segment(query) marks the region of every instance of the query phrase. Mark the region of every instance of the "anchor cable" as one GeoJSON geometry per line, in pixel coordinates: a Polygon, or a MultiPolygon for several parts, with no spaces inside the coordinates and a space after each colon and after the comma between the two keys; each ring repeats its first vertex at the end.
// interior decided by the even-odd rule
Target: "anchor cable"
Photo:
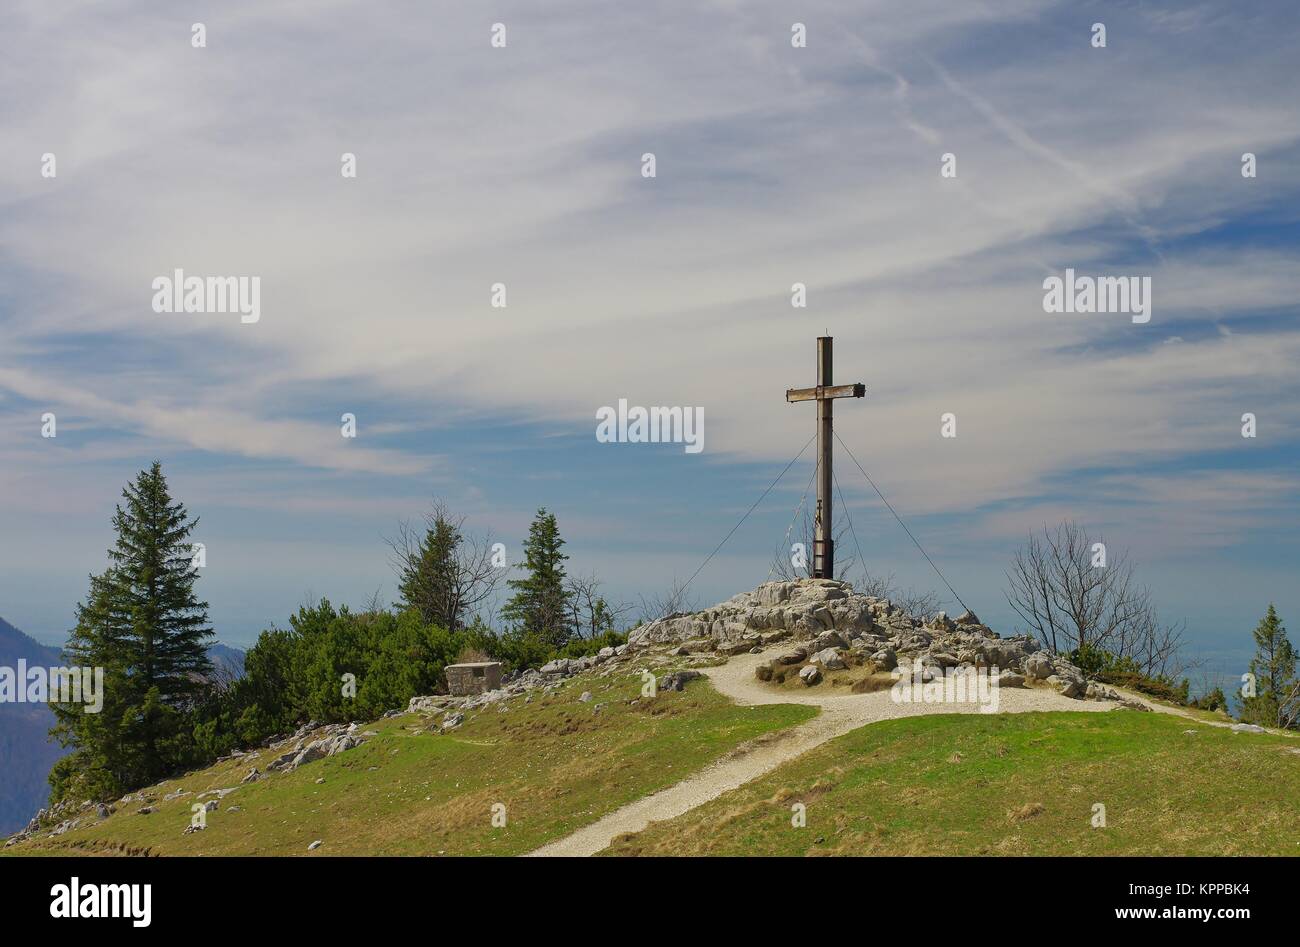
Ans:
{"type": "Polygon", "coordinates": [[[746,512],[737,523],[695,571],[687,582],[681,586],[682,592],[688,587],[717,553],[734,534],[754,510],[794,465],[816,438],[815,433],[803,446],[796,456],[791,460],[746,512]]]}
{"type": "Polygon", "coordinates": [[[850,529],[858,556],[858,562],[866,575],[866,564],[860,546],[845,497],[841,487],[839,483],[837,475],[832,468],[832,473],[836,489],[839,494],[842,507],[850,529]]]}
{"type": "MultiPolygon", "coordinates": [[[[819,465],[819,461],[814,465],[814,469],[809,479],[799,503],[796,507],[790,523],[785,532],[782,549],[789,545],[790,536],[801,511],[804,507],[819,465]]],[[[776,564],[775,559],[769,569],[768,580],[775,574],[776,564]]]]}
{"type": "Polygon", "coordinates": [[[853,453],[836,431],[834,436],[858,468],[865,478],[929,564],[952,594],[958,603],[967,611],[971,611],[952,586],[900,517],[869,475],[858,461],[853,453]]]}

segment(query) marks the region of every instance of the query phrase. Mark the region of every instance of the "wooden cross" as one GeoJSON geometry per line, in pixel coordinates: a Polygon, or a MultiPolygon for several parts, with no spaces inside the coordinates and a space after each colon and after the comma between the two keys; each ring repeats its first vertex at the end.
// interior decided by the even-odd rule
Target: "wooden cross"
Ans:
{"type": "Polygon", "coordinates": [[[812,576],[816,578],[834,578],[834,549],[832,531],[832,444],[833,438],[832,415],[832,401],[838,398],[861,398],[865,396],[865,385],[861,383],[836,386],[832,385],[832,337],[825,336],[817,338],[817,386],[812,388],[787,389],[786,400],[792,402],[815,400],[817,404],[817,487],[812,576]]]}

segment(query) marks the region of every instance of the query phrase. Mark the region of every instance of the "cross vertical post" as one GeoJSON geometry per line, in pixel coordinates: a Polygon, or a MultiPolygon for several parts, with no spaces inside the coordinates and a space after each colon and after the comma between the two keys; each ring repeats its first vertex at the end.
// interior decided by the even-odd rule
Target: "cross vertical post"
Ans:
{"type": "MultiPolygon", "coordinates": [[[[819,396],[817,400],[817,493],[813,543],[813,576],[817,578],[834,578],[834,551],[832,503],[833,499],[832,464],[833,436],[833,399],[819,396]]],[[[817,338],[817,386],[820,392],[832,385],[832,337],[826,336],[817,338]]]]}
{"type": "Polygon", "coordinates": [[[865,396],[865,385],[861,383],[838,386],[833,385],[832,337],[825,336],[817,338],[817,384],[815,388],[787,389],[786,402],[813,400],[817,401],[817,491],[814,527],[812,577],[834,579],[834,552],[832,504],[833,484],[832,454],[833,442],[833,418],[832,403],[834,399],[850,397],[860,398],[865,396]]]}

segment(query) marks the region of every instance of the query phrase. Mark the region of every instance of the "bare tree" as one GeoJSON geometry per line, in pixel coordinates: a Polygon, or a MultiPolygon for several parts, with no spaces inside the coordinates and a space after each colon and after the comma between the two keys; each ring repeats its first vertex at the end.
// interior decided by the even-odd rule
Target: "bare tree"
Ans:
{"type": "Polygon", "coordinates": [[[1185,653],[1186,622],[1167,624],[1160,621],[1154,607],[1149,607],[1136,617],[1125,634],[1116,636],[1116,643],[1105,648],[1114,653],[1131,659],[1145,675],[1176,680],[1202,665],[1202,660],[1188,658],[1185,653]]]}
{"type": "Polygon", "coordinates": [[[600,593],[601,582],[594,573],[584,576],[569,576],[566,581],[571,627],[578,638],[594,638],[606,631],[615,628],[624,616],[630,612],[632,606],[623,602],[611,604],[600,593]]]}
{"type": "Polygon", "coordinates": [[[1147,589],[1136,581],[1133,566],[1125,553],[1115,556],[1074,522],[1064,522],[1050,532],[1045,526],[1041,537],[1032,534],[1024,547],[1016,552],[1011,569],[1007,572],[1009,604],[1045,646],[1055,652],[1094,648],[1133,661],[1145,675],[1174,677],[1189,668],[1180,658],[1184,635],[1184,626],[1161,624],[1147,589]]]}
{"type": "Polygon", "coordinates": [[[1300,729],[1300,680],[1296,680],[1291,684],[1290,688],[1279,695],[1278,714],[1278,726],[1287,729],[1300,729]]]}
{"type": "Polygon", "coordinates": [[[465,516],[451,513],[442,501],[435,499],[420,526],[407,521],[399,521],[396,536],[384,538],[392,552],[390,562],[397,576],[405,601],[401,604],[418,608],[425,619],[455,630],[465,625],[467,616],[473,616],[492,596],[507,569],[494,563],[494,540],[490,533],[475,534],[464,531],[465,516]]]}
{"type": "Polygon", "coordinates": [[[886,599],[903,610],[909,617],[924,618],[933,614],[938,610],[941,603],[940,597],[932,590],[901,589],[898,585],[894,573],[886,575],[871,574],[864,569],[862,573],[863,581],[854,583],[855,590],[867,596],[886,599]]]}
{"type": "Polygon", "coordinates": [[[379,585],[374,592],[367,600],[364,609],[364,613],[373,615],[381,611],[382,607],[381,603],[383,586],[379,585]]]}
{"type": "Polygon", "coordinates": [[[674,615],[697,611],[697,601],[694,595],[690,594],[686,584],[675,578],[667,592],[655,594],[649,597],[639,595],[639,619],[646,624],[674,615]]]}

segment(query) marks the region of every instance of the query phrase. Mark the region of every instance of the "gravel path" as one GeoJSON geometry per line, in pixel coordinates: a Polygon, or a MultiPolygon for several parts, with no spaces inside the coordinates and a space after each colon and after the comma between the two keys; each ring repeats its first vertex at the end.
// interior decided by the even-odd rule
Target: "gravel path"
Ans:
{"type": "MultiPolygon", "coordinates": [[[[803,724],[744,744],[711,765],[675,785],[628,804],[587,827],[532,852],[531,856],[590,856],[606,848],[617,835],[644,830],[650,822],[671,819],[767,773],[830,739],[877,721],[924,714],[978,712],[975,704],[922,704],[893,702],[888,691],[857,695],[816,687],[801,691],[778,690],[760,684],[755,677],[755,666],[771,658],[771,653],[735,657],[722,666],[701,669],[718,691],[741,706],[786,703],[813,705],[822,709],[818,716],[803,724]]],[[[1108,711],[1117,705],[1109,701],[1082,701],[1062,697],[1053,690],[1008,688],[1000,691],[998,712],[1070,711],[1087,712],[1108,711]]]]}

